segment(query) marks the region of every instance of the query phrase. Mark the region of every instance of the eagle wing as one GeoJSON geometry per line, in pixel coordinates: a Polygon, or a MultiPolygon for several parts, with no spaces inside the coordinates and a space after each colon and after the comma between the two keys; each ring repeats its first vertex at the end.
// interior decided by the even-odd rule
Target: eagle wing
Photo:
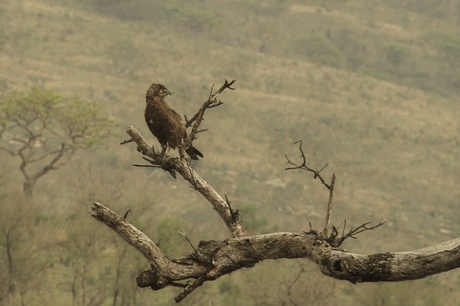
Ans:
{"type": "Polygon", "coordinates": [[[145,113],[145,120],[150,130],[163,146],[168,146],[173,149],[176,149],[187,136],[187,133],[181,117],[178,113],[171,108],[159,97],[153,98],[156,100],[154,104],[148,104],[145,113]]]}
{"type": "MultiPolygon", "coordinates": [[[[168,106],[164,100],[164,96],[171,94],[164,85],[152,83],[146,94],[146,99],[145,120],[150,130],[160,143],[162,147],[162,154],[164,157],[165,151],[168,147],[175,149],[180,146],[187,137],[187,131],[180,115],[174,110],[168,106]]],[[[204,155],[191,144],[185,150],[186,152],[192,159],[197,160],[204,155]]]]}

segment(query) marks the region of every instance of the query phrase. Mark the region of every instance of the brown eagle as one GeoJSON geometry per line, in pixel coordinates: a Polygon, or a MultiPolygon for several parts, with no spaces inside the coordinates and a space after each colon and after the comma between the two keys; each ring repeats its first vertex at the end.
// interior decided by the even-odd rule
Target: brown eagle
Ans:
{"type": "MultiPolygon", "coordinates": [[[[187,137],[187,132],[181,117],[177,112],[167,105],[164,99],[167,95],[171,95],[171,93],[164,85],[152,83],[146,93],[146,100],[145,119],[148,126],[153,135],[157,138],[162,147],[161,158],[163,159],[166,153],[166,149],[175,149],[184,143],[187,137]]],[[[192,145],[189,147],[184,149],[191,159],[197,160],[204,155],[192,145]]]]}

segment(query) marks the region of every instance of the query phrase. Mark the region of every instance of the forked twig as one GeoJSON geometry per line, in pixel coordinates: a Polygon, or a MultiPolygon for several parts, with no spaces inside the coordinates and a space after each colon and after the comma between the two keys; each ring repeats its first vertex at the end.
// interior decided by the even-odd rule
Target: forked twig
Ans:
{"type": "Polygon", "coordinates": [[[319,178],[321,182],[326,188],[330,190],[332,186],[328,184],[321,175],[320,173],[328,166],[330,162],[327,162],[320,170],[316,170],[309,167],[307,164],[305,153],[304,153],[302,145],[303,144],[302,139],[298,141],[294,142],[294,144],[299,144],[299,150],[301,154],[302,162],[303,163],[297,164],[295,163],[285,155],[286,160],[288,165],[292,165],[294,167],[288,167],[284,169],[287,170],[294,170],[299,169],[311,172],[314,174],[314,179],[319,178]]]}
{"type": "Polygon", "coordinates": [[[299,169],[311,172],[314,174],[314,179],[319,178],[321,182],[329,191],[329,198],[326,212],[325,223],[322,234],[324,238],[328,236],[328,230],[331,218],[335,183],[336,177],[335,173],[333,173],[330,184],[329,185],[321,175],[321,172],[328,166],[330,162],[327,162],[320,170],[316,170],[308,166],[306,156],[303,150],[303,144],[302,139],[298,141],[294,142],[294,144],[299,144],[299,150],[301,154],[300,156],[303,161],[299,164],[295,163],[285,155],[288,165],[292,165],[294,167],[288,167],[284,170],[294,170],[299,169]]]}
{"type": "Polygon", "coordinates": [[[236,81],[235,79],[229,82],[225,79],[224,83],[214,94],[213,92],[214,84],[212,87],[209,95],[207,101],[204,102],[202,106],[198,111],[189,121],[185,115],[185,128],[190,127],[193,123],[192,129],[187,139],[184,144],[184,148],[188,148],[192,146],[192,142],[197,138],[196,136],[198,133],[206,131],[207,129],[198,130],[198,129],[203,119],[204,114],[205,110],[211,108],[216,107],[224,103],[216,98],[226,89],[235,90],[231,87],[236,81]]]}
{"type": "Polygon", "coordinates": [[[213,94],[214,84],[212,86],[207,101],[204,102],[203,105],[194,116],[190,119],[188,120],[186,117],[186,121],[185,126],[190,127],[195,121],[195,125],[199,126],[200,123],[196,124],[197,120],[201,122],[203,114],[205,110],[205,109],[210,108],[216,107],[222,104],[223,104],[223,102],[219,100],[217,100],[217,96],[218,96],[226,89],[234,90],[236,89],[231,87],[236,81],[237,80],[233,80],[229,82],[225,79],[225,81],[223,85],[214,93],[213,94]]]}
{"type": "Polygon", "coordinates": [[[178,231],[178,234],[185,238],[189,244],[195,252],[196,253],[198,253],[197,249],[195,248],[189,238],[185,233],[181,232],[178,231]]]}
{"type": "Polygon", "coordinates": [[[337,227],[333,226],[331,235],[325,239],[332,247],[339,247],[347,238],[357,239],[356,235],[357,235],[365,231],[368,231],[373,230],[385,224],[385,221],[380,222],[377,224],[373,226],[367,226],[373,222],[367,222],[361,225],[356,228],[351,228],[345,235],[346,223],[346,219],[344,222],[344,226],[342,231],[342,235],[339,239],[338,237],[338,232],[337,227]]]}

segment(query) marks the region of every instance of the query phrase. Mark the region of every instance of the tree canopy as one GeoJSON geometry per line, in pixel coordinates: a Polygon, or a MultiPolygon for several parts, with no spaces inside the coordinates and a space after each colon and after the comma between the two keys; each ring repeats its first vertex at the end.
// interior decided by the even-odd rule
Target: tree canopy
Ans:
{"type": "Polygon", "coordinates": [[[0,97],[0,149],[7,152],[20,160],[20,170],[24,178],[24,191],[28,198],[32,196],[34,186],[37,180],[52,170],[56,170],[63,166],[77,150],[88,148],[95,144],[100,143],[110,135],[110,128],[111,120],[103,109],[103,106],[94,101],[88,101],[77,95],[69,97],[64,97],[54,90],[36,86],[25,92],[14,91],[0,97]]]}

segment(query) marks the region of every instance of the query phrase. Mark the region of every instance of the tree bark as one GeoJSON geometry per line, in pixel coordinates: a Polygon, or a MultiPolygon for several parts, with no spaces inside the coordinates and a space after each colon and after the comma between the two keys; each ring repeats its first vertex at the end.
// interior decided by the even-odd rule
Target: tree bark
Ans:
{"type": "Polygon", "coordinates": [[[252,267],[260,261],[270,259],[295,258],[303,258],[308,259],[316,264],[324,275],[337,279],[349,281],[353,283],[364,282],[399,281],[418,279],[431,275],[451,270],[460,267],[460,238],[410,252],[390,252],[367,255],[352,253],[331,246],[315,231],[296,233],[284,232],[236,237],[221,241],[201,241],[196,249],[186,256],[170,260],[144,233],[115,213],[100,203],[94,202],[92,208],[92,216],[107,225],[120,235],[124,240],[140,251],[149,262],[152,269],[141,273],[137,279],[138,287],[150,287],[154,290],[158,290],[168,286],[183,286],[184,290],[175,300],[180,301],[196,288],[206,281],[215,280],[221,276],[243,268],[252,267]],[[193,280],[186,283],[177,283],[188,278],[193,280]]]}
{"type": "Polygon", "coordinates": [[[228,202],[221,196],[202,178],[194,171],[188,161],[185,159],[174,157],[168,157],[162,162],[158,161],[159,154],[156,153],[154,149],[134,127],[129,127],[127,132],[130,136],[132,141],[136,142],[138,146],[137,150],[146,156],[152,159],[150,162],[170,172],[175,177],[177,171],[183,178],[191,184],[193,188],[199,192],[212,206],[222,219],[226,225],[233,237],[241,236],[246,234],[246,231],[243,227],[239,219],[238,212],[232,210],[228,202]]]}

